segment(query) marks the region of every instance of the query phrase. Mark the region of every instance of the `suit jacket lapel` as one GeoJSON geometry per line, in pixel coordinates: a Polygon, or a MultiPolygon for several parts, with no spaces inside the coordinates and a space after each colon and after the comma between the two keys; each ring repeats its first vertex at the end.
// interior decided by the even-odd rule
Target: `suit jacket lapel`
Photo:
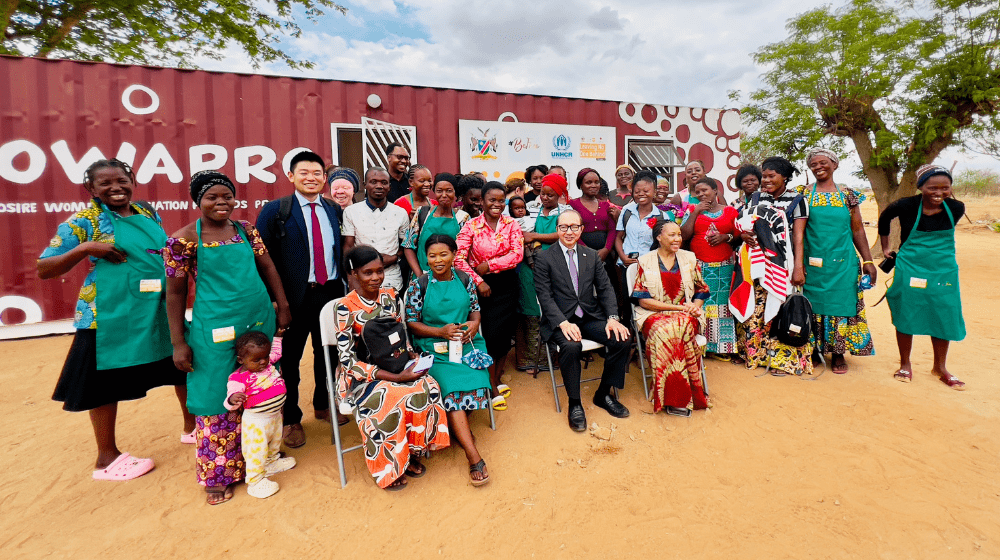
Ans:
{"type": "Polygon", "coordinates": [[[293,195],[292,201],[293,205],[291,213],[291,218],[301,232],[303,242],[304,246],[309,246],[308,232],[305,221],[304,212],[300,204],[297,196],[293,195]]]}

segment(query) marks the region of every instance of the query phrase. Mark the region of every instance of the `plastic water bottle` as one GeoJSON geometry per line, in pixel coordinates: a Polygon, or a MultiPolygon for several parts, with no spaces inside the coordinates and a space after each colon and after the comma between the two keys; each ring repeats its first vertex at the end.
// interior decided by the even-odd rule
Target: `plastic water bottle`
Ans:
{"type": "Polygon", "coordinates": [[[872,289],[873,285],[871,277],[869,274],[864,274],[861,279],[859,286],[862,290],[867,290],[872,289]]]}

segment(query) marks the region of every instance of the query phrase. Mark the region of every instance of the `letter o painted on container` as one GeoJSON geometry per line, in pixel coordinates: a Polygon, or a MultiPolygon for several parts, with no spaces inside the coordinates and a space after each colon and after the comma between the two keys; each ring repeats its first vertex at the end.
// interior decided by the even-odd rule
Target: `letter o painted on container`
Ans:
{"type": "Polygon", "coordinates": [[[33,182],[43,174],[46,166],[46,155],[42,149],[28,140],[15,140],[0,146],[0,177],[13,183],[26,184],[33,182]],[[16,169],[13,165],[13,160],[22,153],[27,153],[29,160],[28,168],[23,171],[16,169]]]}
{"type": "Polygon", "coordinates": [[[151,89],[143,85],[135,84],[128,87],[123,91],[122,98],[122,103],[126,110],[137,115],[143,115],[153,113],[158,109],[160,102],[158,95],[151,89]],[[151,97],[151,102],[149,106],[142,108],[136,107],[131,103],[130,98],[135,91],[142,91],[151,97]]]}
{"type": "MultiPolygon", "coordinates": [[[[42,309],[36,302],[29,298],[22,296],[4,296],[0,298],[0,314],[7,310],[12,308],[21,310],[25,315],[25,319],[21,324],[30,324],[42,322],[42,309]]],[[[0,326],[5,326],[1,320],[0,326]]]]}

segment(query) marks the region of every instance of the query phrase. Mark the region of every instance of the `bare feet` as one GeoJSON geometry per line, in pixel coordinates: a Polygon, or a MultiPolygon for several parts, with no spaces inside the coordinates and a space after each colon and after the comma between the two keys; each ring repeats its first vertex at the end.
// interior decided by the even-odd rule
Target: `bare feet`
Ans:
{"type": "Polygon", "coordinates": [[[398,491],[404,489],[407,485],[407,479],[405,475],[400,477],[384,489],[387,491],[398,491]]]}
{"type": "Polygon", "coordinates": [[[233,485],[229,485],[224,487],[218,486],[206,487],[206,493],[207,503],[210,505],[217,505],[229,501],[234,495],[233,485]]]}

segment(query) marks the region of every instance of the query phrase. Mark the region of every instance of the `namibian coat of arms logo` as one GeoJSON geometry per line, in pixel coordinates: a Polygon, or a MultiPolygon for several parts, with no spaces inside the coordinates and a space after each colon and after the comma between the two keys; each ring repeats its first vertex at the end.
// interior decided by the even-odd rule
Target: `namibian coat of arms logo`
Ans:
{"type": "Polygon", "coordinates": [[[471,138],[471,150],[473,159],[484,160],[493,160],[497,159],[496,153],[498,145],[496,133],[490,134],[490,129],[483,130],[478,128],[479,134],[473,134],[471,138]]]}

